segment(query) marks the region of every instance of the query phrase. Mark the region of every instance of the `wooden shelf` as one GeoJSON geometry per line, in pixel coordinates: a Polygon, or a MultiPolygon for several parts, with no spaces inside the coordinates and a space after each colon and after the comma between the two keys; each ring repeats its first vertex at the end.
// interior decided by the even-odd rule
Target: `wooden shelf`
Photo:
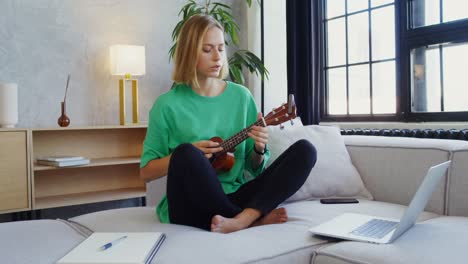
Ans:
{"type": "Polygon", "coordinates": [[[0,184],[0,213],[42,209],[107,201],[144,197],[146,193],[145,183],[139,176],[139,164],[147,129],[147,124],[132,124],[123,126],[115,125],[70,127],[0,129],[0,184]],[[90,163],[85,165],[66,167],[59,167],[36,164],[36,158],[48,156],[80,156],[90,158],[90,163]]]}
{"type": "MultiPolygon", "coordinates": [[[[147,122],[141,122],[137,124],[117,125],[111,125],[89,126],[81,126],[59,127],[41,127],[30,129],[33,131],[62,131],[83,130],[107,130],[124,129],[143,128],[147,128],[147,122]]],[[[22,129],[18,129],[16,130],[20,130],[22,129]]]]}
{"type": "Polygon", "coordinates": [[[61,169],[70,169],[74,168],[93,167],[104,166],[117,165],[132,164],[136,164],[140,163],[140,157],[120,157],[116,158],[106,158],[90,159],[90,163],[85,165],[74,166],[66,167],[58,167],[52,166],[42,165],[35,163],[34,166],[34,171],[54,170],[61,169]]]}
{"type": "Polygon", "coordinates": [[[144,197],[146,195],[146,191],[144,187],[140,187],[136,188],[129,188],[114,190],[103,191],[93,192],[85,192],[74,194],[70,194],[37,198],[35,202],[35,209],[44,209],[57,207],[74,205],[91,203],[125,199],[144,197]]]}

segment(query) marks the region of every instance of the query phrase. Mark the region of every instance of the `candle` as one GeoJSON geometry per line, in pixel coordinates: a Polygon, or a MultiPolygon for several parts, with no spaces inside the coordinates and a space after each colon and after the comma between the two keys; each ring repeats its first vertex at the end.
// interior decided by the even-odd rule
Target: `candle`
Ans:
{"type": "Polygon", "coordinates": [[[17,124],[18,120],[18,89],[16,83],[0,83],[0,127],[9,128],[13,128],[17,124]]]}

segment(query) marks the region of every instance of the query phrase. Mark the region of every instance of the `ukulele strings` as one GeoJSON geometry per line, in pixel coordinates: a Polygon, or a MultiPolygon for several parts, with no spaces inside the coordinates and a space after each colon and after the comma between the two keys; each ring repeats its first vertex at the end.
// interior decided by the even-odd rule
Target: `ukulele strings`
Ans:
{"type": "Polygon", "coordinates": [[[255,125],[264,127],[265,125],[262,119],[261,119],[256,122],[250,126],[241,130],[241,131],[237,133],[228,139],[222,142],[221,146],[224,150],[218,153],[225,153],[229,150],[233,148],[237,145],[239,144],[247,138],[248,138],[248,134],[247,134],[251,129],[251,127],[255,125]]]}

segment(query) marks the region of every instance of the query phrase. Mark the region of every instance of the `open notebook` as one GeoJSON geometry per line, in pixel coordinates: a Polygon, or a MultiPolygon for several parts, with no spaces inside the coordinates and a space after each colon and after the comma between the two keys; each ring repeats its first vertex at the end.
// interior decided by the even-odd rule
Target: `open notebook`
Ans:
{"type": "Polygon", "coordinates": [[[154,232],[124,232],[120,233],[112,232],[107,233],[103,232],[95,232],[66,255],[57,262],[57,264],[102,264],[106,263],[145,264],[150,263],[165,238],[164,233],[154,232]],[[114,242],[112,246],[109,247],[110,242],[114,242]],[[107,248],[103,250],[105,244],[107,248]]]}

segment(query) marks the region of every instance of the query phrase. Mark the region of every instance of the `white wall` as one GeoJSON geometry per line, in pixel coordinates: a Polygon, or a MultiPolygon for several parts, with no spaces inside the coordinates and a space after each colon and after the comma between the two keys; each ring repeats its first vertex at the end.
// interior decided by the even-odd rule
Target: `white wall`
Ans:
{"type": "Polygon", "coordinates": [[[265,95],[265,99],[264,103],[265,107],[265,115],[274,108],[282,104],[287,102],[287,68],[286,25],[286,0],[276,0],[274,1],[264,1],[264,58],[265,64],[270,74],[269,79],[265,81],[264,91],[265,95]]]}
{"type": "MultiPolygon", "coordinates": [[[[57,119],[60,114],[60,103],[63,99],[67,73],[72,74],[67,101],[67,113],[71,120],[71,125],[110,125],[119,123],[118,78],[109,74],[108,49],[111,44],[125,44],[146,45],[146,61],[147,74],[139,78],[140,120],[146,121],[148,112],[154,101],[161,93],[168,91],[172,83],[171,78],[172,65],[169,61],[168,52],[172,43],[171,34],[174,27],[179,20],[178,11],[188,1],[182,0],[22,0],[0,0],[0,82],[16,82],[19,86],[19,122],[18,127],[57,126],[57,119]]],[[[247,41],[245,11],[245,1],[223,0],[233,8],[234,15],[239,22],[241,29],[242,49],[247,41]]]]}
{"type": "MultiPolygon", "coordinates": [[[[247,11],[247,29],[248,39],[247,46],[248,50],[252,52],[261,58],[261,12],[260,5],[255,1],[253,1],[252,6],[247,11]]],[[[261,78],[254,74],[250,74],[247,79],[247,84],[254,97],[257,104],[257,108],[261,111],[261,78]]]]}

